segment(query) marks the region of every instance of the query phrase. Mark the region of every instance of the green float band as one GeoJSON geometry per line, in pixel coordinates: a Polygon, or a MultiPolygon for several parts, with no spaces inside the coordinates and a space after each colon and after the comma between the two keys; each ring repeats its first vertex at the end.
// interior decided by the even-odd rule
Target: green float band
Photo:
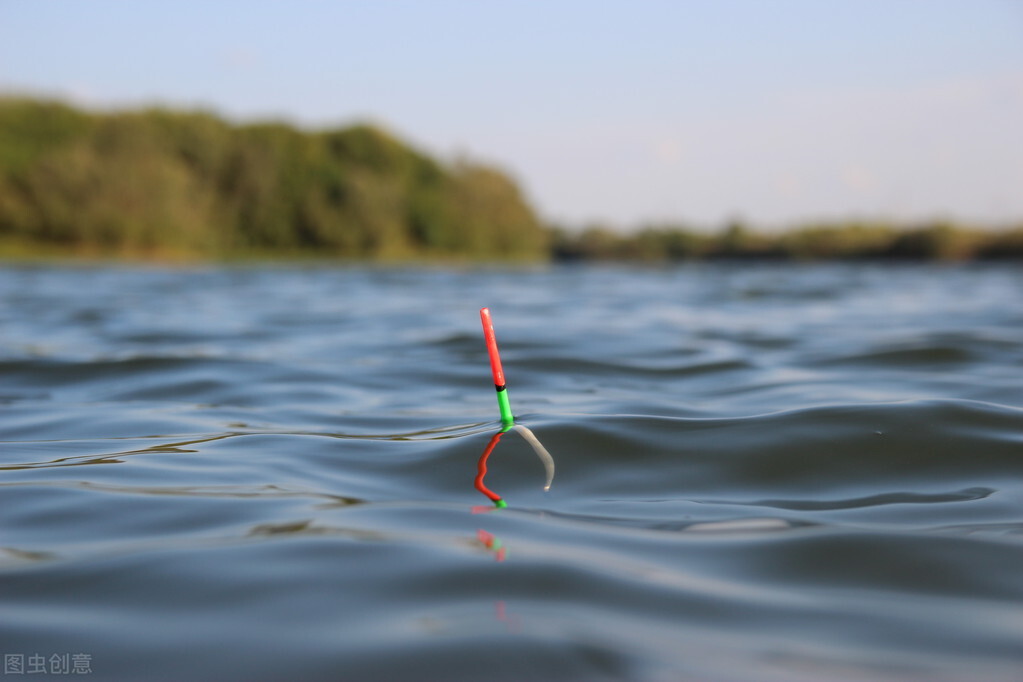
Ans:
{"type": "Polygon", "coordinates": [[[498,404],[499,408],[502,426],[505,431],[514,426],[514,418],[510,407],[510,403],[507,390],[505,386],[496,386],[498,404]]]}

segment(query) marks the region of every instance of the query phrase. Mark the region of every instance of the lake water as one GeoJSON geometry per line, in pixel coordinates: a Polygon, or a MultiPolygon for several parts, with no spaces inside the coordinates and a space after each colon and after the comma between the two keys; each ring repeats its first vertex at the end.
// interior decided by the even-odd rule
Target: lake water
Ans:
{"type": "Polygon", "coordinates": [[[17,666],[41,679],[84,673],[98,680],[1023,680],[1023,272],[1016,266],[810,266],[704,265],[674,268],[398,269],[316,267],[163,268],[0,266],[0,652],[12,680],[17,666]],[[555,458],[555,478],[545,493],[545,466],[519,432],[505,433],[489,455],[483,486],[508,502],[500,510],[476,487],[479,459],[501,426],[477,310],[492,308],[513,410],[555,458]]]}

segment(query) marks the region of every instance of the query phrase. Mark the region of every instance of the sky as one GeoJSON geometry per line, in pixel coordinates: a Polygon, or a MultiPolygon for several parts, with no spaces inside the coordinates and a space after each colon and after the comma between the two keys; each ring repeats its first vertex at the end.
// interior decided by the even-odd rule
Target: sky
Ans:
{"type": "Polygon", "coordinates": [[[595,223],[628,230],[654,222],[713,228],[736,218],[767,229],[818,220],[883,219],[904,222],[949,219],[997,225],[1023,221],[1023,0],[436,0],[142,1],[0,0],[0,92],[58,98],[97,110],[158,105],[187,109],[204,108],[236,121],[281,119],[312,130],[369,121],[444,161],[465,158],[498,166],[514,178],[543,218],[571,227],[595,223]]]}

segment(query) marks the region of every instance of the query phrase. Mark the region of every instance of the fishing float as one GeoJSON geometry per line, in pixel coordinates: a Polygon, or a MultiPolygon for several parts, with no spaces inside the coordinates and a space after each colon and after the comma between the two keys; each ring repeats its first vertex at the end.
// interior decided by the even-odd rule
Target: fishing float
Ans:
{"type": "Polygon", "coordinates": [[[497,344],[490,311],[486,306],[480,309],[480,315],[483,328],[484,336],[488,351],[491,369],[497,397],[502,426],[505,432],[514,426],[514,418],[510,406],[505,379],[497,344]]]}
{"type": "Polygon", "coordinates": [[[477,489],[491,500],[497,507],[502,508],[507,506],[502,498],[484,485],[484,478],[487,472],[487,460],[503,434],[510,430],[515,430],[526,440],[544,465],[546,477],[543,490],[548,492],[554,478],[555,468],[554,459],[530,429],[520,424],[516,424],[510,405],[505,377],[499,353],[491,315],[489,308],[485,307],[479,310],[497,398],[502,428],[492,437],[478,463],[478,471],[475,483],[477,489]]]}

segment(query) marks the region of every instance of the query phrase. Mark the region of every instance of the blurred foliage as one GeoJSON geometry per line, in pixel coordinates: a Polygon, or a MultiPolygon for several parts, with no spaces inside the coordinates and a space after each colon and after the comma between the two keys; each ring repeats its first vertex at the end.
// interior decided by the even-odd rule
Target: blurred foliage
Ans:
{"type": "Polygon", "coordinates": [[[673,262],[710,259],[811,261],[828,260],[889,260],[962,261],[980,259],[1023,259],[1023,225],[1012,229],[994,230],[943,222],[914,226],[896,226],[881,222],[851,222],[807,225],[775,233],[758,232],[739,222],[730,223],[716,234],[684,227],[663,225],[646,227],[626,236],[604,226],[590,226],[579,231],[555,230],[553,252],[557,260],[614,260],[648,262],[673,262]]]}
{"type": "Polygon", "coordinates": [[[549,235],[512,181],[496,169],[470,163],[442,164],[368,124],[320,132],[305,132],[281,123],[235,126],[205,112],[175,112],[161,109],[101,114],[83,112],[59,103],[19,98],[0,98],[0,241],[10,253],[25,245],[85,254],[166,257],[204,257],[313,254],[347,258],[397,259],[430,257],[451,258],[535,259],[549,256],[549,235]]]}
{"type": "Polygon", "coordinates": [[[0,256],[83,255],[158,258],[231,258],[317,255],[345,259],[610,260],[654,263],[710,259],[774,259],[804,261],[842,259],[959,261],[973,259],[1023,258],[1023,225],[997,231],[946,222],[906,226],[864,221],[801,225],[781,232],[761,233],[735,220],[716,233],[672,224],[649,224],[627,234],[599,224],[573,230],[542,225],[513,180],[495,168],[464,161],[445,163],[430,157],[376,127],[364,124],[326,131],[303,131],[282,123],[232,124],[210,113],[159,109],[106,113],[85,112],[61,103],[27,98],[0,97],[0,256]]]}

